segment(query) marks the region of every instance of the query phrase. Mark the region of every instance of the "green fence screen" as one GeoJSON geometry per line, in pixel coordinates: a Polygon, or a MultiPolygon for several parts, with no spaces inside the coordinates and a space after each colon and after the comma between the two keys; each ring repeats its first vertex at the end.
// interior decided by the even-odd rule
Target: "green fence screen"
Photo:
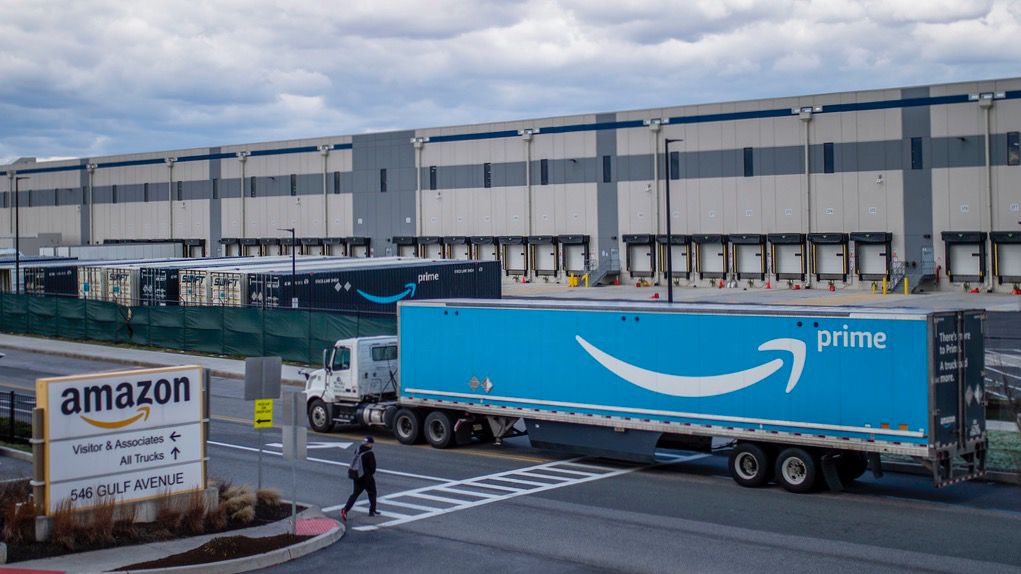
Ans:
{"type": "Polygon", "coordinates": [[[246,307],[202,307],[182,306],[160,307],[126,307],[106,302],[68,298],[0,293],[0,332],[103,342],[123,343],[166,349],[241,357],[278,355],[289,361],[315,365],[320,363],[323,349],[344,338],[396,334],[396,319],[391,316],[367,316],[351,313],[246,307]]]}

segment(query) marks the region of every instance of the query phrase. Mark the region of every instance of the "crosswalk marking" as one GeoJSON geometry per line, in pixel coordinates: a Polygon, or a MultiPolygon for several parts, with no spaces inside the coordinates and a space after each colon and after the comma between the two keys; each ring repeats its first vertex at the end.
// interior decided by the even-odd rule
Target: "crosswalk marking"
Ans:
{"type": "MultiPolygon", "coordinates": [[[[667,461],[649,465],[620,467],[604,466],[576,462],[583,459],[550,462],[530,467],[409,490],[380,497],[378,503],[382,516],[392,519],[379,524],[359,526],[352,528],[358,531],[370,531],[405,524],[508,499],[622,475],[655,466],[693,460],[710,456],[705,454],[672,457],[667,461]],[[488,488],[503,492],[500,494],[489,494],[465,490],[464,487],[475,488],[488,488]],[[417,514],[404,514],[382,509],[391,506],[421,512],[417,514]],[[556,482],[541,482],[519,478],[523,476],[551,480],[556,482]],[[519,485],[515,487],[491,484],[495,481],[519,485]],[[430,501],[453,505],[448,507],[433,506],[430,501]],[[558,472],[574,476],[552,476],[558,472]],[[453,498],[459,495],[464,498],[453,498]],[[580,468],[587,470],[572,470],[580,468]]],[[[367,514],[368,501],[361,501],[351,510],[367,514]]],[[[340,505],[322,509],[327,512],[339,509],[340,505]]]]}
{"type": "Polygon", "coordinates": [[[495,494],[483,493],[449,487],[439,487],[435,490],[457,494],[461,494],[483,498],[489,498],[497,496],[501,496],[495,494]]]}
{"type": "Polygon", "coordinates": [[[532,486],[546,486],[550,483],[546,483],[534,481],[519,479],[514,479],[506,477],[492,477],[487,480],[495,480],[512,483],[529,485],[532,486]]]}

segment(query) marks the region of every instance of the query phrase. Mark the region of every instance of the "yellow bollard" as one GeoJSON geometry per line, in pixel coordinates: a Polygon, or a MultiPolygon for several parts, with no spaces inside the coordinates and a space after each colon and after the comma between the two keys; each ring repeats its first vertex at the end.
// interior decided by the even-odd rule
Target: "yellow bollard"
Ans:
{"type": "Polygon", "coordinates": [[[584,283],[586,288],[590,287],[589,286],[589,275],[587,272],[584,276],[584,283]]]}
{"type": "Polygon", "coordinates": [[[910,291],[909,290],[909,282],[908,278],[905,277],[904,282],[904,295],[909,295],[910,291]]]}
{"type": "Polygon", "coordinates": [[[871,291],[874,296],[877,292],[877,284],[873,281],[871,285],[871,291]]]}
{"type": "Polygon", "coordinates": [[[888,293],[888,286],[887,279],[885,276],[882,281],[882,293],[885,297],[888,293]]]}

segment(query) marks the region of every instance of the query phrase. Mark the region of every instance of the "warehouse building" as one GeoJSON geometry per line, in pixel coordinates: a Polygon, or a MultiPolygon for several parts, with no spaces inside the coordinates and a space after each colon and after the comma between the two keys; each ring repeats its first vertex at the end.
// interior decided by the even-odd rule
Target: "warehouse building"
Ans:
{"type": "Polygon", "coordinates": [[[568,275],[663,282],[669,265],[678,284],[868,288],[885,279],[893,288],[903,281],[946,289],[977,288],[1011,292],[1021,280],[1021,78],[687,106],[461,126],[42,162],[25,159],[0,168],[7,174],[0,197],[0,234],[14,233],[14,188],[19,190],[20,231],[24,236],[58,232],[64,245],[130,240],[180,240],[195,255],[330,253],[364,256],[411,255],[452,258],[500,259],[506,280],[561,281],[568,275]]]}

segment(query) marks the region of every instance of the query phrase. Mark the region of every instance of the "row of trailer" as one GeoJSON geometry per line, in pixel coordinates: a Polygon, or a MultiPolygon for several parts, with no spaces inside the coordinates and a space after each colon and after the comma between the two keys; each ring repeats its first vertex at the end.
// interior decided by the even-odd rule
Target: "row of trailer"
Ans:
{"type": "MultiPolygon", "coordinates": [[[[898,263],[892,244],[893,236],[891,232],[856,232],[850,233],[704,234],[672,235],[669,242],[666,235],[636,234],[624,235],[626,272],[633,278],[667,277],[667,257],[671,257],[672,275],[675,279],[692,280],[732,279],[758,281],[772,280],[803,281],[880,281],[890,279],[898,263]]],[[[951,282],[984,281],[989,271],[1000,284],[1021,282],[1021,232],[944,232],[945,252],[942,258],[943,264],[930,272],[936,275],[945,274],[951,282]]]]}
{"type": "Polygon", "coordinates": [[[406,257],[365,258],[320,256],[295,256],[231,257],[196,259],[81,261],[62,259],[28,262],[21,270],[23,292],[35,295],[60,296],[110,302],[128,306],[208,305],[277,307],[394,313],[397,301],[407,299],[500,297],[500,264],[493,262],[434,260],[406,257]]]}

